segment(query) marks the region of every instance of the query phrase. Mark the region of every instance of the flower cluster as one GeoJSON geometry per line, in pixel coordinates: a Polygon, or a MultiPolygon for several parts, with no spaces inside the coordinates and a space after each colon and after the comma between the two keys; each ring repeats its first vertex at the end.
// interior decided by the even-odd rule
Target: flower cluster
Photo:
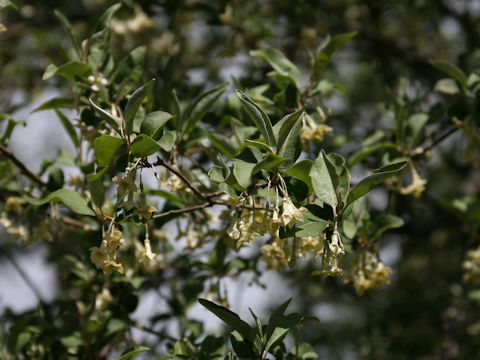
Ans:
{"type": "Polygon", "coordinates": [[[283,205],[281,215],[278,205],[273,209],[259,210],[243,209],[240,217],[236,217],[227,230],[227,234],[234,240],[240,241],[236,244],[239,246],[244,242],[254,242],[256,238],[268,234],[277,236],[279,227],[283,226],[292,228],[297,220],[304,221],[303,216],[308,210],[303,207],[297,208],[288,196],[283,199],[283,205]]]}
{"type": "Polygon", "coordinates": [[[333,129],[329,126],[325,124],[326,117],[323,111],[320,107],[317,107],[317,112],[319,116],[320,123],[315,122],[313,118],[307,114],[304,115],[303,120],[303,127],[301,131],[301,137],[302,141],[308,141],[315,140],[322,141],[325,135],[333,132],[333,129]]]}
{"type": "Polygon", "coordinates": [[[162,177],[158,176],[157,179],[159,182],[160,186],[169,188],[172,192],[179,191],[188,191],[191,189],[188,189],[185,183],[175,174],[166,171],[162,177]]]}
{"type": "Polygon", "coordinates": [[[377,289],[386,284],[390,283],[388,275],[393,272],[391,268],[385,265],[378,259],[377,255],[367,251],[360,259],[357,269],[353,276],[353,283],[358,295],[363,295],[366,290],[377,289]]]}
{"type": "Polygon", "coordinates": [[[288,266],[288,262],[291,256],[291,248],[286,240],[288,239],[281,239],[277,236],[273,242],[274,243],[262,246],[261,250],[268,269],[280,270],[285,268],[288,266]]]}
{"type": "Polygon", "coordinates": [[[480,247],[476,248],[478,249],[471,250],[467,252],[466,260],[463,262],[462,266],[465,272],[462,279],[466,282],[470,282],[476,284],[480,284],[480,247]]]}
{"type": "Polygon", "coordinates": [[[91,262],[99,269],[101,268],[105,275],[113,271],[117,271],[122,274],[124,273],[123,265],[116,262],[116,251],[118,247],[125,244],[122,233],[120,230],[112,228],[111,230],[104,234],[100,248],[98,247],[91,247],[89,250],[91,251],[90,256],[91,262]]]}
{"type": "Polygon", "coordinates": [[[147,30],[154,28],[154,23],[142,10],[140,6],[135,6],[135,12],[133,17],[125,21],[113,19],[110,24],[110,28],[116,33],[120,35],[132,34],[140,33],[147,30]]]}
{"type": "Polygon", "coordinates": [[[343,270],[339,266],[340,263],[345,253],[343,244],[340,235],[336,229],[331,236],[330,240],[326,239],[322,255],[322,269],[318,272],[314,272],[314,274],[318,274],[323,276],[324,278],[330,276],[343,276],[343,270]]]}

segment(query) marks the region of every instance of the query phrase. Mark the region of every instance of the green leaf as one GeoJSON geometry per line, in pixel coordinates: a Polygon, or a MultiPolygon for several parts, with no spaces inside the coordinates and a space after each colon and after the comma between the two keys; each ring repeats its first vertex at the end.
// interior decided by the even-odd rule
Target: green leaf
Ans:
{"type": "Polygon", "coordinates": [[[135,138],[131,145],[131,150],[134,155],[140,157],[145,157],[153,154],[158,151],[162,147],[157,142],[147,135],[141,134],[135,138]]]}
{"type": "Polygon", "coordinates": [[[275,328],[277,327],[283,316],[292,299],[293,298],[290,298],[275,309],[272,313],[268,321],[266,333],[266,337],[269,338],[272,334],[275,328]]]}
{"type": "Polygon", "coordinates": [[[70,121],[63,113],[58,110],[55,110],[55,111],[66,131],[75,146],[78,147],[80,146],[80,141],[78,137],[75,129],[70,121]]]}
{"type": "Polygon", "coordinates": [[[350,188],[350,181],[351,177],[350,173],[348,169],[345,165],[345,159],[340,155],[336,153],[330,153],[327,157],[335,167],[335,171],[338,178],[337,192],[343,202],[346,198],[350,188]]]}
{"type": "Polygon", "coordinates": [[[109,26],[111,20],[116,11],[123,5],[119,3],[117,3],[108,8],[102,15],[96,24],[94,28],[94,32],[97,32],[109,26]]]}
{"type": "Polygon", "coordinates": [[[361,226],[363,222],[364,216],[368,215],[366,207],[366,203],[365,198],[360,198],[359,200],[354,202],[352,206],[347,209],[344,213],[342,217],[342,225],[343,231],[348,238],[353,239],[357,232],[357,231],[361,226]]]}
{"type": "Polygon", "coordinates": [[[140,132],[149,136],[154,140],[158,140],[161,136],[161,132],[164,126],[167,121],[173,118],[173,116],[167,112],[161,111],[155,111],[148,114],[143,121],[140,128],[140,132]]]}
{"type": "Polygon", "coordinates": [[[314,60],[313,68],[313,72],[315,76],[320,75],[325,69],[334,53],[339,49],[348,41],[357,35],[357,32],[346,33],[337,35],[330,39],[326,45],[316,56],[314,60]]]}
{"type": "Polygon", "coordinates": [[[158,142],[162,149],[166,151],[171,151],[174,145],[177,138],[176,135],[176,131],[170,130],[166,131],[164,131],[164,133],[158,142]]]}
{"type": "Polygon", "coordinates": [[[268,145],[274,149],[276,149],[276,140],[273,131],[272,125],[270,119],[260,106],[257,104],[244,93],[237,89],[237,95],[242,102],[243,106],[259,130],[261,134],[267,142],[268,145]]]}
{"type": "Polygon", "coordinates": [[[205,307],[213,313],[233,329],[237,331],[243,338],[249,340],[253,340],[253,335],[251,327],[245,322],[235,313],[224,307],[216,304],[205,299],[198,299],[198,301],[201,305],[205,307]]]}
{"type": "Polygon", "coordinates": [[[309,159],[305,159],[295,164],[289,168],[283,171],[288,176],[294,177],[299,179],[306,183],[309,189],[310,194],[313,190],[312,181],[310,175],[310,171],[312,166],[314,162],[309,159]]]}
{"type": "Polygon", "coordinates": [[[55,10],[54,12],[55,16],[59,19],[64,29],[68,35],[71,41],[76,53],[80,59],[82,54],[81,43],[72,25],[66,17],[59,10],[55,10]]]}
{"type": "Polygon", "coordinates": [[[90,192],[93,203],[100,208],[103,205],[104,201],[105,189],[103,185],[103,177],[105,173],[108,168],[106,167],[97,172],[93,174],[88,174],[86,177],[87,183],[87,187],[90,192]]]}
{"type": "Polygon", "coordinates": [[[434,89],[434,90],[445,94],[452,95],[459,94],[461,90],[455,80],[450,78],[446,78],[440,80],[436,82],[434,89]]]}
{"type": "Polygon", "coordinates": [[[300,84],[301,76],[299,69],[282,53],[278,50],[271,48],[267,49],[250,51],[250,56],[255,57],[261,58],[268,62],[272,67],[275,71],[284,77],[288,78],[297,88],[300,88],[300,84]]]}
{"type": "Polygon", "coordinates": [[[353,187],[347,198],[346,208],[350,205],[356,200],[370,191],[375,187],[396,174],[405,167],[408,163],[406,160],[401,162],[395,163],[384,166],[376,170],[374,170],[373,174],[361,180],[357,185],[353,187]]]}
{"type": "Polygon", "coordinates": [[[317,237],[321,235],[330,223],[328,220],[320,219],[322,218],[317,217],[310,213],[304,215],[304,222],[297,225],[297,231],[295,232],[295,236],[300,237],[317,237]]]}
{"type": "Polygon", "coordinates": [[[140,46],[135,49],[126,56],[117,66],[112,74],[111,79],[112,86],[119,99],[123,99],[126,95],[130,93],[139,81],[142,75],[146,48],[145,46],[140,46]]]}
{"type": "Polygon", "coordinates": [[[405,137],[405,145],[408,149],[412,149],[419,145],[423,139],[425,128],[427,124],[429,118],[428,114],[421,113],[417,113],[409,117],[406,122],[405,137]]]}
{"type": "Polygon", "coordinates": [[[216,337],[209,334],[202,342],[200,348],[200,358],[202,359],[204,358],[210,360],[215,360],[220,358],[225,352],[225,340],[221,337],[216,337]]]}
{"type": "Polygon", "coordinates": [[[351,168],[355,165],[363,160],[372,154],[378,151],[386,149],[396,149],[396,145],[394,143],[390,142],[384,142],[382,143],[381,143],[369,146],[363,147],[357,152],[353,155],[350,158],[348,162],[350,168],[351,168]]]}
{"type": "Polygon", "coordinates": [[[215,132],[209,132],[208,137],[208,138],[211,142],[221,153],[225,155],[229,158],[231,159],[235,156],[236,150],[235,146],[231,143],[233,142],[225,136],[219,133],[215,132]]]}
{"type": "Polygon", "coordinates": [[[114,116],[97,105],[89,98],[89,101],[92,106],[100,115],[116,132],[120,134],[119,127],[119,126],[115,117],[114,116]]]}
{"type": "Polygon", "coordinates": [[[441,71],[445,73],[457,81],[461,84],[466,87],[468,87],[467,77],[463,71],[455,65],[447,61],[443,60],[436,60],[430,59],[429,63],[441,71]]]}
{"type": "Polygon", "coordinates": [[[0,0],[0,10],[6,8],[6,7],[10,7],[16,10],[18,10],[18,8],[14,3],[9,0],[0,0]]]}
{"type": "Polygon", "coordinates": [[[246,339],[237,331],[233,331],[230,335],[230,339],[232,347],[236,354],[241,360],[252,359],[259,359],[258,350],[256,352],[255,346],[252,341],[246,339]]]}
{"type": "Polygon", "coordinates": [[[263,160],[256,164],[252,171],[252,176],[261,170],[266,170],[268,171],[277,168],[284,162],[283,158],[277,155],[270,153],[268,153],[263,160]]]}
{"type": "Polygon", "coordinates": [[[230,84],[223,84],[213,88],[195,98],[186,109],[182,115],[181,120],[179,127],[181,128],[183,133],[187,133],[205,116],[221,95],[222,95],[229,85],[230,84]]]}
{"type": "Polygon", "coordinates": [[[213,182],[220,183],[224,182],[228,177],[230,174],[230,169],[222,166],[214,165],[208,172],[208,174],[210,178],[213,182]]]}
{"type": "Polygon", "coordinates": [[[134,356],[142,352],[149,351],[150,349],[151,348],[140,346],[135,346],[135,347],[125,350],[119,360],[128,360],[132,358],[134,356]]]}
{"type": "Polygon", "coordinates": [[[37,203],[38,206],[51,202],[61,202],[72,211],[77,214],[84,215],[94,216],[97,214],[88,206],[88,202],[83,197],[73,190],[71,189],[63,188],[55,191],[49,194],[44,198],[37,203]]]}
{"type": "Polygon", "coordinates": [[[262,155],[258,149],[251,147],[246,147],[232,160],[233,168],[233,174],[237,180],[238,184],[244,188],[248,187],[251,183],[253,170],[258,163],[262,160],[262,155]]]}
{"type": "Polygon", "coordinates": [[[94,148],[97,160],[100,166],[108,166],[115,152],[124,142],[121,138],[116,137],[108,135],[102,135],[94,140],[94,148]]]}
{"type": "Polygon", "coordinates": [[[273,332],[271,336],[269,337],[265,346],[265,352],[268,352],[272,346],[273,345],[277,342],[283,339],[287,334],[290,329],[281,327],[276,327],[273,332]]]}
{"type": "Polygon", "coordinates": [[[45,102],[31,112],[32,113],[40,111],[67,107],[71,106],[76,101],[72,98],[58,97],[56,97],[45,102]]]}
{"type": "Polygon", "coordinates": [[[290,167],[296,160],[300,154],[301,148],[298,152],[298,147],[300,140],[300,132],[303,126],[302,120],[303,108],[297,111],[284,117],[285,120],[282,119],[282,125],[278,133],[278,139],[276,147],[277,149],[277,154],[285,159],[284,167],[290,167]]]}
{"type": "Polygon", "coordinates": [[[73,81],[80,77],[83,77],[92,72],[91,67],[87,64],[83,62],[77,61],[71,61],[59,67],[52,65],[54,64],[49,65],[47,69],[43,75],[42,80],[46,80],[53,76],[57,75],[62,76],[67,79],[73,81]]]}
{"type": "Polygon", "coordinates": [[[373,242],[380,238],[381,236],[386,230],[396,228],[403,227],[404,223],[403,219],[397,216],[393,215],[384,215],[375,219],[372,223],[372,231],[369,237],[369,241],[373,242]]]}
{"type": "Polygon", "coordinates": [[[309,174],[311,178],[313,188],[315,193],[320,200],[335,209],[338,203],[336,191],[338,184],[338,177],[335,172],[334,166],[327,157],[323,149],[320,154],[312,166],[309,174]]]}
{"type": "Polygon", "coordinates": [[[124,110],[125,129],[125,133],[127,136],[131,134],[133,129],[133,122],[136,114],[140,106],[145,98],[146,97],[151,94],[152,89],[155,83],[155,79],[152,79],[147,83],[136,90],[131,96],[128,101],[124,110]]]}
{"type": "Polygon", "coordinates": [[[311,359],[317,359],[318,355],[314,352],[312,346],[308,343],[303,342],[305,343],[301,343],[298,347],[296,346],[292,347],[291,351],[290,349],[290,354],[294,355],[292,356],[297,356],[297,352],[298,354],[298,359],[304,360],[311,359]]]}

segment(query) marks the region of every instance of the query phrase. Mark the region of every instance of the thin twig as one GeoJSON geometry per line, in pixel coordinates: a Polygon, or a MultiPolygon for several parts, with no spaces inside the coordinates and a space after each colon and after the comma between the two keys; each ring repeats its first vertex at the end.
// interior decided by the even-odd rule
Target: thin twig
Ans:
{"type": "MultiPolygon", "coordinates": [[[[160,218],[165,217],[170,215],[187,213],[192,212],[198,210],[204,209],[213,205],[209,202],[205,203],[201,204],[179,209],[170,210],[159,214],[153,215],[152,218],[160,218]]],[[[223,203],[219,203],[218,205],[223,205],[227,206],[227,205],[223,203]]]]}
{"type": "Polygon", "coordinates": [[[38,289],[34,283],[17,263],[13,257],[7,252],[5,252],[4,255],[19,274],[27,285],[31,290],[37,298],[37,300],[43,303],[43,300],[41,295],[38,289]]]}
{"type": "Polygon", "coordinates": [[[150,164],[150,166],[153,166],[158,165],[163,166],[166,168],[171,172],[178,176],[187,186],[189,188],[200,198],[207,201],[206,194],[203,193],[191,183],[189,179],[188,179],[178,170],[169,164],[165,162],[161,159],[157,157],[157,162],[154,164],[150,164]]]}
{"type": "Polygon", "coordinates": [[[185,155],[192,163],[196,168],[200,169],[200,171],[206,175],[208,175],[208,171],[201,166],[190,154],[186,153],[185,154],[185,155]]]}
{"type": "Polygon", "coordinates": [[[29,169],[9,150],[2,145],[0,143],[0,152],[8,158],[19,168],[22,173],[30,179],[37,184],[42,187],[46,186],[46,183],[38,176],[29,169]]]}
{"type": "Polygon", "coordinates": [[[72,218],[67,216],[63,216],[59,219],[66,224],[78,227],[84,228],[89,225],[88,224],[84,222],[77,219],[72,218]]]}
{"type": "Polygon", "coordinates": [[[434,140],[428,145],[423,148],[419,151],[415,153],[413,157],[417,157],[422,155],[431,150],[440,143],[454,133],[460,129],[457,127],[453,127],[448,131],[434,140]]]}
{"type": "Polygon", "coordinates": [[[147,332],[155,335],[162,339],[164,339],[172,341],[176,341],[177,339],[168,335],[163,332],[152,329],[143,325],[139,323],[133,323],[132,325],[136,328],[145,332],[147,332]]]}

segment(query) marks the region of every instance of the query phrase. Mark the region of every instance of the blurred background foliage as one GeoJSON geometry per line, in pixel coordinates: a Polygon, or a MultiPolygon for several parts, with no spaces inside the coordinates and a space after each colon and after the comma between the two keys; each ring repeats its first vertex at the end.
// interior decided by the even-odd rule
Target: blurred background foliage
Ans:
{"type": "MultiPolygon", "coordinates": [[[[171,105],[171,90],[175,89],[180,99],[188,99],[210,87],[233,79],[247,88],[264,84],[269,65],[248,55],[250,50],[268,47],[278,48],[301,69],[309,69],[308,49],[315,49],[326,36],[355,31],[359,34],[338,53],[323,76],[345,87],[344,93],[336,92],[324,101],[333,110],[328,122],[335,134],[310,151],[317,153],[320,148],[350,156],[361,147],[361,141],[376,131],[392,129],[393,121],[388,115],[395,101],[409,99],[416,110],[431,113],[433,133],[444,130],[448,111],[459,113],[468,105],[462,100],[448,98],[433,91],[435,83],[444,76],[427,61],[431,58],[452,61],[467,73],[480,72],[480,3],[466,0],[324,0],[268,1],[125,0],[111,25],[113,36],[110,52],[120,58],[139,45],[147,45],[145,80],[155,76],[163,90],[158,100],[167,110],[171,105]],[[399,84],[403,84],[406,93],[401,93],[399,84]]],[[[334,279],[311,279],[309,264],[282,272],[284,284],[292,294],[297,311],[319,316],[320,322],[306,324],[303,333],[322,359],[472,359],[480,357],[480,288],[462,281],[463,267],[467,251],[478,246],[480,238],[480,170],[465,158],[465,142],[456,132],[432,151],[432,160],[421,164],[421,175],[429,181],[421,199],[389,193],[380,189],[369,199],[377,212],[390,211],[405,219],[405,226],[390,232],[382,239],[381,246],[395,271],[391,285],[358,298],[352,287],[334,279]]],[[[45,1],[17,1],[18,10],[5,7],[0,16],[7,30],[0,33],[0,113],[14,113],[47,89],[69,92],[68,84],[56,77],[42,82],[42,75],[49,64],[62,64],[72,57],[72,48],[53,10],[58,9],[70,20],[82,39],[89,35],[100,14],[114,2],[105,0],[45,1]]],[[[49,260],[56,265],[61,289],[57,300],[31,313],[44,312],[39,318],[55,326],[40,334],[47,342],[71,332],[77,319],[60,316],[72,303],[69,294],[78,290],[77,298],[92,298],[91,289],[78,287],[78,279],[72,272],[72,260],[64,255],[75,252],[71,240],[47,243],[49,260]]],[[[121,283],[114,289],[115,297],[122,298],[111,311],[130,313],[138,300],[131,294],[136,284],[121,283]]],[[[179,283],[197,275],[186,258],[179,258],[176,271],[179,283]]],[[[157,318],[182,315],[184,304],[172,295],[169,314],[157,314],[157,318]]],[[[4,327],[20,320],[29,325],[26,314],[15,314],[7,309],[2,317],[4,327]]],[[[23,251],[2,234],[1,247],[6,252],[23,251]]],[[[370,168],[382,163],[379,153],[365,160],[370,168]]],[[[183,296],[196,297],[202,290],[182,287],[183,296]]],[[[146,288],[161,288],[161,279],[151,277],[146,288]]],[[[88,239],[83,250],[97,242],[88,239]]],[[[221,131],[222,127],[212,122],[212,128],[221,131]]]]}

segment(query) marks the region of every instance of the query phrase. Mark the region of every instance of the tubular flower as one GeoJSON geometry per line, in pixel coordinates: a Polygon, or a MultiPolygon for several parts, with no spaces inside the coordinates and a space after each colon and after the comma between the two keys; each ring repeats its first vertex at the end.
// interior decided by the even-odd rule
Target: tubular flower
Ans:
{"type": "Polygon", "coordinates": [[[320,237],[314,237],[310,236],[308,237],[301,237],[297,239],[296,256],[299,257],[305,257],[309,253],[313,253],[315,258],[316,258],[322,255],[324,250],[324,240],[320,237]]]}
{"type": "Polygon", "coordinates": [[[367,290],[377,289],[386,284],[391,283],[388,277],[393,271],[390,267],[386,266],[371,252],[367,252],[364,257],[363,261],[359,263],[358,269],[353,276],[353,283],[358,295],[362,295],[367,290]]]}
{"type": "Polygon", "coordinates": [[[110,272],[115,270],[123,274],[124,272],[123,265],[115,262],[116,258],[116,251],[118,247],[125,244],[122,232],[116,229],[113,229],[105,234],[104,234],[100,248],[98,247],[91,247],[89,250],[91,251],[90,255],[90,259],[93,264],[99,269],[101,268],[105,275],[110,272]]]}
{"type": "Polygon", "coordinates": [[[304,141],[315,140],[322,141],[325,135],[333,132],[333,129],[329,126],[323,123],[317,123],[306,113],[303,118],[303,127],[301,130],[301,139],[304,141]]]}
{"type": "Polygon", "coordinates": [[[89,250],[91,251],[90,255],[90,259],[93,264],[99,269],[102,267],[105,262],[109,260],[109,256],[108,243],[106,240],[103,240],[100,248],[98,247],[91,247],[89,250]]]}
{"type": "Polygon", "coordinates": [[[304,207],[296,208],[291,199],[287,196],[283,201],[283,209],[282,214],[280,218],[280,223],[284,226],[288,226],[290,229],[294,225],[296,220],[304,221],[303,216],[304,212],[305,213],[309,211],[304,207]]]}
{"type": "Polygon", "coordinates": [[[23,209],[23,205],[24,201],[21,197],[11,196],[6,199],[5,203],[4,210],[8,212],[13,212],[17,214],[21,213],[23,209]]]}
{"type": "Polygon", "coordinates": [[[406,187],[402,187],[399,192],[403,195],[413,194],[416,198],[419,198],[424,191],[425,190],[425,186],[427,182],[425,179],[421,178],[416,170],[413,165],[410,166],[411,172],[412,181],[410,185],[406,187]]]}
{"type": "Polygon", "coordinates": [[[280,270],[286,268],[288,265],[288,252],[285,252],[283,244],[281,243],[281,239],[276,238],[274,242],[270,245],[266,245],[262,246],[261,250],[268,269],[280,270]]]}
{"type": "Polygon", "coordinates": [[[147,235],[142,248],[141,244],[137,240],[136,244],[138,250],[140,250],[139,258],[139,262],[143,270],[149,273],[155,272],[159,267],[162,256],[158,254],[152,252],[150,241],[147,235]]]}
{"type": "Polygon", "coordinates": [[[325,240],[326,244],[324,246],[322,261],[322,269],[319,271],[313,273],[318,274],[323,276],[324,278],[330,276],[343,276],[343,270],[338,266],[343,257],[345,253],[343,245],[339,233],[335,230],[332,235],[330,242],[327,240],[325,240]]]}
{"type": "Polygon", "coordinates": [[[120,176],[116,176],[111,180],[118,185],[117,189],[118,195],[120,197],[127,193],[136,192],[137,188],[135,184],[135,172],[127,172],[123,175],[120,176]]]}

